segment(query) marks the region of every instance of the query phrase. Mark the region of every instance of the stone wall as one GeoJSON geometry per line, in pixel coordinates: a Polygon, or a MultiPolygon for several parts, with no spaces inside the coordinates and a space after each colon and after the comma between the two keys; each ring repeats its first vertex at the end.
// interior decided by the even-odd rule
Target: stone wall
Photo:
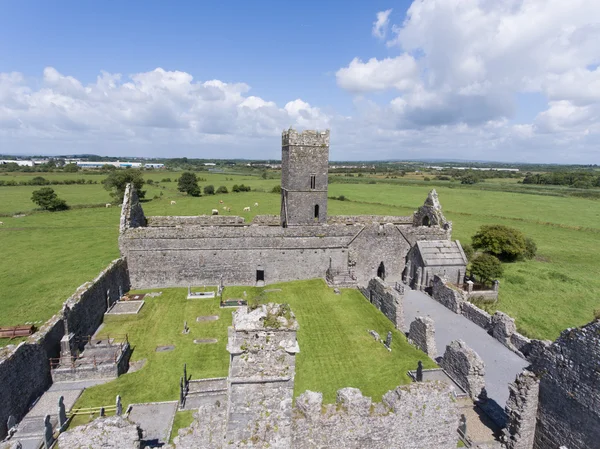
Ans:
{"type": "Polygon", "coordinates": [[[531,369],[540,377],[539,396],[535,442],[535,449],[557,448],[563,446],[573,449],[587,449],[599,447],[600,437],[600,319],[580,328],[566,329],[555,342],[535,354],[531,369]]]}
{"type": "Polygon", "coordinates": [[[416,317],[414,321],[410,325],[409,334],[408,338],[415,346],[427,354],[430,358],[434,359],[437,355],[437,349],[435,339],[434,321],[428,317],[416,317]]]}
{"type": "Polygon", "coordinates": [[[485,370],[484,363],[480,356],[473,350],[467,346],[465,342],[461,340],[455,340],[448,345],[442,359],[439,364],[470,396],[474,401],[485,395],[485,370]]]}
{"type": "Polygon", "coordinates": [[[490,314],[469,302],[466,301],[461,304],[461,309],[460,313],[465,317],[485,330],[489,330],[491,326],[492,318],[490,314]]]}
{"type": "Polygon", "coordinates": [[[462,305],[464,302],[464,297],[460,291],[447,285],[446,280],[439,276],[434,276],[432,284],[432,291],[431,296],[446,307],[456,313],[460,313],[462,305]]]}
{"type": "Polygon", "coordinates": [[[390,287],[379,278],[377,277],[370,280],[367,287],[361,287],[360,290],[367,299],[389,319],[392,321],[397,329],[403,329],[404,325],[404,318],[402,302],[402,295],[394,289],[390,287]]]}
{"type": "Polygon", "coordinates": [[[517,376],[515,382],[509,385],[509,398],[505,408],[508,419],[507,427],[504,431],[507,449],[533,449],[536,423],[536,416],[538,407],[539,387],[539,381],[534,374],[526,370],[517,376]]]}
{"type": "MultiPolygon", "coordinates": [[[[7,435],[6,423],[9,415],[13,415],[19,422],[33,403],[52,383],[49,358],[59,357],[60,349],[60,341],[65,333],[63,316],[60,312],[42,325],[38,331],[16,347],[11,345],[0,350],[0,439],[7,435]]],[[[65,303],[69,305],[71,311],[68,315],[68,323],[69,331],[81,336],[93,334],[101,322],[107,306],[106,291],[111,290],[111,301],[116,300],[121,285],[124,293],[129,290],[129,286],[126,260],[118,259],[110,264],[95,280],[80,287],[65,303]]]]}
{"type": "Polygon", "coordinates": [[[123,199],[120,221],[120,233],[124,232],[126,229],[146,226],[147,222],[143,210],[136,191],[133,184],[128,184],[126,187],[123,199]]]}
{"type": "Polygon", "coordinates": [[[164,227],[187,226],[211,226],[234,225],[245,225],[244,217],[223,215],[202,215],[200,216],[153,216],[147,218],[147,227],[164,227]]]}
{"type": "MultiPolygon", "coordinates": [[[[93,280],[80,286],[72,296],[64,303],[69,309],[67,323],[69,333],[74,333],[76,337],[84,337],[93,335],[103,320],[104,314],[112,304],[118,300],[122,294],[126,293],[130,288],[127,261],[122,258],[114,261],[93,280]]],[[[84,341],[81,341],[79,350],[83,350],[84,341]]]]}
{"type": "Polygon", "coordinates": [[[387,449],[392,448],[415,449],[447,449],[456,448],[457,442],[458,413],[448,385],[436,382],[421,382],[399,387],[385,394],[381,403],[373,403],[370,397],[364,397],[358,389],[346,388],[338,391],[336,404],[323,405],[321,393],[306,392],[297,398],[293,422],[293,449],[333,448],[352,448],[387,449]]]}

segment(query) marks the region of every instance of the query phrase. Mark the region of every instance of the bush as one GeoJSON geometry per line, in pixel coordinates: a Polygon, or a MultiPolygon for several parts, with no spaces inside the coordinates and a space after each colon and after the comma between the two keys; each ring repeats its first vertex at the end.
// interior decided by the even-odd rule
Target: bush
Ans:
{"type": "Polygon", "coordinates": [[[227,194],[229,193],[227,187],[225,186],[219,186],[216,192],[218,194],[227,194]]]}
{"type": "Polygon", "coordinates": [[[528,237],[526,237],[525,242],[525,251],[523,255],[524,258],[528,259],[532,259],[536,256],[537,252],[537,246],[534,240],[528,237]]]}
{"type": "Polygon", "coordinates": [[[249,186],[245,186],[244,184],[238,185],[237,184],[233,186],[232,191],[237,193],[238,192],[242,192],[251,191],[251,187],[249,186]]]}
{"type": "Polygon", "coordinates": [[[502,276],[503,272],[503,268],[502,264],[498,258],[490,254],[483,253],[476,256],[471,262],[471,274],[483,283],[488,284],[492,281],[502,276]]]}
{"type": "Polygon", "coordinates": [[[39,176],[35,176],[37,177],[32,178],[29,183],[31,185],[35,185],[39,186],[42,185],[46,185],[50,184],[50,182],[44,178],[39,176]]]}
{"type": "Polygon", "coordinates": [[[65,210],[69,208],[65,200],[59,199],[57,195],[53,189],[49,187],[45,187],[40,189],[33,192],[32,195],[31,200],[43,209],[51,211],[56,211],[65,210]]]}
{"type": "Polygon", "coordinates": [[[431,178],[426,176],[426,177],[423,178],[423,180],[427,182],[432,180],[431,179],[431,178]]]}
{"type": "Polygon", "coordinates": [[[80,168],[77,164],[71,163],[66,165],[65,165],[63,170],[65,171],[63,172],[67,172],[71,173],[76,172],[80,170],[80,168]]]}
{"type": "Polygon", "coordinates": [[[473,258],[474,252],[474,251],[473,247],[469,244],[466,244],[462,246],[463,250],[464,253],[467,258],[468,262],[469,261],[473,258]]]}
{"type": "Polygon", "coordinates": [[[524,235],[520,230],[502,225],[485,225],[480,227],[479,231],[472,237],[472,242],[473,248],[493,255],[502,260],[509,261],[513,261],[525,256],[526,248],[526,239],[524,235]]]}
{"type": "Polygon", "coordinates": [[[128,168],[124,170],[113,170],[102,182],[106,190],[112,191],[111,194],[116,200],[120,202],[122,201],[127,184],[132,183],[134,186],[140,199],[144,198],[146,192],[141,190],[145,182],[141,170],[128,168]]]}
{"type": "Polygon", "coordinates": [[[215,190],[213,185],[208,185],[204,187],[203,191],[205,195],[213,195],[215,194],[215,190]]]}
{"type": "Polygon", "coordinates": [[[171,178],[164,178],[160,181],[163,182],[171,182],[171,178]]]}
{"type": "Polygon", "coordinates": [[[271,193],[276,193],[280,194],[281,192],[281,186],[279,185],[277,185],[272,188],[271,193]]]}
{"type": "Polygon", "coordinates": [[[341,195],[336,198],[336,199],[340,201],[345,201],[347,200],[345,196],[343,195],[341,195]]]}

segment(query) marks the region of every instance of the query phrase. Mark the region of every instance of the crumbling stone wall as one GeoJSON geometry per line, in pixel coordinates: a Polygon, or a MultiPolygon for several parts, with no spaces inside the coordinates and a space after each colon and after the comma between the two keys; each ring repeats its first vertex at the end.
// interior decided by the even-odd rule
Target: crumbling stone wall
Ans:
{"type": "Polygon", "coordinates": [[[485,378],[484,380],[485,370],[484,363],[480,356],[473,350],[467,346],[465,342],[461,340],[455,340],[448,345],[442,359],[439,364],[452,377],[456,380],[459,384],[470,396],[474,400],[485,394],[485,378]]]}
{"type": "MultiPolygon", "coordinates": [[[[0,439],[7,435],[6,421],[11,414],[20,422],[32,404],[52,383],[49,358],[57,357],[60,352],[60,341],[65,333],[63,316],[61,311],[47,321],[38,331],[16,347],[11,345],[0,350],[0,439]]],[[[126,261],[122,259],[115,260],[93,281],[78,288],[75,294],[66,301],[71,311],[68,316],[69,331],[81,336],[93,334],[102,321],[103,315],[107,307],[106,290],[111,289],[111,301],[117,300],[119,289],[121,285],[124,293],[129,290],[128,274],[126,261]]]]}
{"type": "Polygon", "coordinates": [[[538,407],[539,385],[539,379],[531,372],[526,370],[517,376],[515,382],[509,385],[509,398],[505,408],[508,419],[507,427],[504,431],[506,438],[506,445],[507,449],[533,449],[536,423],[536,416],[538,407]]]}
{"type": "Polygon", "coordinates": [[[403,329],[404,325],[404,318],[402,302],[402,295],[394,289],[390,287],[379,278],[377,277],[370,280],[367,287],[361,287],[360,289],[364,296],[391,321],[392,321],[397,329],[403,329]]]}
{"type": "Polygon", "coordinates": [[[461,313],[462,304],[465,302],[462,293],[458,290],[449,286],[444,278],[436,275],[433,279],[431,296],[446,307],[456,313],[461,313]]]}
{"type": "Polygon", "coordinates": [[[492,322],[492,318],[490,314],[471,303],[467,301],[461,303],[461,309],[460,313],[465,317],[485,330],[489,330],[492,322]]]}
{"type": "Polygon", "coordinates": [[[322,394],[308,391],[297,397],[293,423],[293,448],[298,449],[329,448],[352,448],[387,449],[392,448],[415,449],[448,449],[455,448],[457,444],[458,413],[448,385],[437,382],[422,382],[399,387],[385,394],[381,403],[373,403],[370,397],[363,396],[359,390],[354,388],[345,388],[338,391],[336,404],[322,405],[322,394]]]}
{"type": "Polygon", "coordinates": [[[445,231],[445,239],[451,239],[452,223],[445,218],[442,212],[442,207],[438,198],[437,192],[433,189],[429,193],[424,205],[419,208],[413,215],[413,225],[416,227],[436,227],[445,231]]]}
{"type": "Polygon", "coordinates": [[[129,183],[126,187],[123,199],[122,209],[120,219],[120,233],[124,232],[126,229],[146,226],[147,222],[137,193],[133,185],[129,183]]]}
{"type": "MultiPolygon", "coordinates": [[[[103,317],[108,308],[108,304],[113,304],[119,299],[120,295],[126,293],[130,288],[128,269],[126,260],[122,258],[114,261],[93,280],[80,286],[76,291],[64,304],[70,309],[67,320],[68,331],[78,337],[92,336],[103,320],[103,317]]],[[[82,341],[79,349],[83,350],[84,341],[82,341]]]]}
{"type": "Polygon", "coordinates": [[[531,368],[540,378],[535,449],[557,448],[563,446],[573,449],[588,449],[598,447],[600,440],[600,319],[580,328],[566,329],[555,342],[538,352],[531,368]]]}
{"type": "Polygon", "coordinates": [[[425,317],[416,317],[414,321],[410,323],[409,335],[409,339],[414,345],[425,353],[431,358],[434,359],[437,355],[437,349],[435,339],[435,331],[433,318],[425,317]]]}
{"type": "Polygon", "coordinates": [[[76,427],[61,434],[58,440],[61,449],[99,448],[108,449],[139,449],[141,446],[140,436],[141,432],[137,425],[120,416],[112,416],[114,417],[99,418],[88,424],[76,427]]]}

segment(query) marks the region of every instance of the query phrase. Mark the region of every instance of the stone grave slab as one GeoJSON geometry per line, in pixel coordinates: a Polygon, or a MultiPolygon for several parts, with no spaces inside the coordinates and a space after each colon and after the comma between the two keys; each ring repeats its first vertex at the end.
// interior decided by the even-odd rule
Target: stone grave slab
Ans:
{"type": "Polygon", "coordinates": [[[193,342],[196,344],[209,344],[216,343],[219,341],[216,339],[195,339],[193,342]]]}
{"type": "Polygon", "coordinates": [[[219,316],[217,315],[213,315],[211,316],[198,316],[196,319],[197,322],[206,322],[215,321],[219,319],[219,316]]]}
{"type": "Polygon", "coordinates": [[[162,346],[157,346],[155,351],[158,352],[167,352],[171,351],[175,349],[175,346],[173,345],[164,345],[162,346]]]}
{"type": "Polygon", "coordinates": [[[139,313],[145,302],[142,300],[138,301],[132,300],[116,302],[106,314],[107,315],[118,315],[135,314],[139,313]]]}
{"type": "Polygon", "coordinates": [[[174,417],[178,407],[178,403],[175,401],[171,402],[136,404],[131,405],[131,411],[128,417],[130,421],[139,425],[143,432],[142,438],[145,445],[152,447],[158,447],[168,444],[169,437],[171,432],[174,417]]]}

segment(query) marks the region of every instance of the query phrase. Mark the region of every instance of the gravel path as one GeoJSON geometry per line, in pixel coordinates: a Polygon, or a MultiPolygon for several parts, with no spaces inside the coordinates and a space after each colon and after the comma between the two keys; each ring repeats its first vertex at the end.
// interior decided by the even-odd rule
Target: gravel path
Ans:
{"type": "Polygon", "coordinates": [[[511,351],[492,337],[484,330],[464,317],[451,311],[424,293],[417,291],[407,290],[404,299],[404,312],[407,328],[416,316],[426,316],[432,318],[435,323],[435,337],[438,353],[442,356],[447,345],[453,340],[460,339],[466,342],[468,346],[478,353],[485,363],[485,378],[488,397],[496,401],[499,406],[503,408],[508,398],[508,384],[514,381],[516,377],[529,363],[511,351]]]}

